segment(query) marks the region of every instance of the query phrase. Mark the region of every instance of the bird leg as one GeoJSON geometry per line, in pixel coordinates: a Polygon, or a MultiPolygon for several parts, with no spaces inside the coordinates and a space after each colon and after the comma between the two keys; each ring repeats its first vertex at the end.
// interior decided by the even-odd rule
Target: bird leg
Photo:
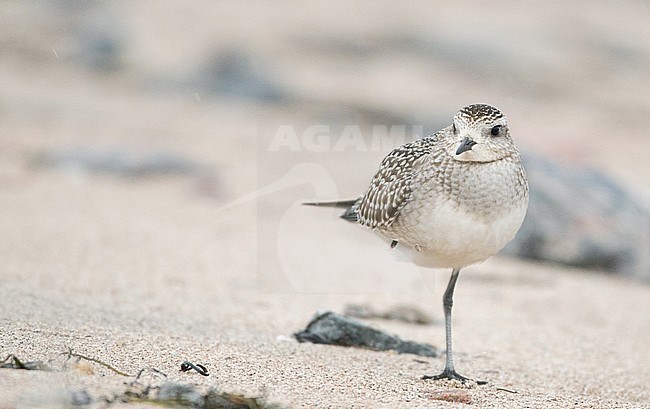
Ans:
{"type": "MultiPolygon", "coordinates": [[[[457,373],[454,368],[452,348],[452,328],[451,315],[453,303],[453,295],[456,283],[460,272],[460,268],[454,268],[451,275],[449,282],[443,297],[443,302],[445,318],[446,338],[446,363],[443,372],[437,375],[426,375],[421,379],[431,379],[435,380],[444,379],[457,380],[463,383],[473,381],[457,373]]],[[[486,384],[486,381],[477,381],[475,382],[480,385],[486,384]]]]}

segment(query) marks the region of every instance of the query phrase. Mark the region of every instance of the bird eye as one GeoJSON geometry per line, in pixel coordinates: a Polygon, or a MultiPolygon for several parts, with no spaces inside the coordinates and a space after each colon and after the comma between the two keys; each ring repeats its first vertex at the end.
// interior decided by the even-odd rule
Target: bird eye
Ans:
{"type": "Polygon", "coordinates": [[[491,135],[496,136],[500,134],[500,130],[502,126],[500,125],[495,125],[491,130],[491,135]]]}

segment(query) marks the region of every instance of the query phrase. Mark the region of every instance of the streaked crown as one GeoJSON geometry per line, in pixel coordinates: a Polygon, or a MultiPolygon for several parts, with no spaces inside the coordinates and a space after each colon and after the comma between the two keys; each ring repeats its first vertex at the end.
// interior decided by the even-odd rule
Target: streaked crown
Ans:
{"type": "Polygon", "coordinates": [[[475,123],[484,123],[489,124],[501,119],[506,119],[504,114],[497,108],[493,106],[485,104],[471,104],[459,110],[454,119],[470,124],[475,123]]]}

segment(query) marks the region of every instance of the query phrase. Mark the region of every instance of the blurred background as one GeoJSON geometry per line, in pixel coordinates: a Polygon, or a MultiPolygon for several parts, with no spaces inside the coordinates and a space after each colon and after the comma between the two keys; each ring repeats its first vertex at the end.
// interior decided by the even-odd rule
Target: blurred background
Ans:
{"type": "MultiPolygon", "coordinates": [[[[650,94],[650,7],[646,1],[521,2],[517,1],[391,2],[79,1],[55,1],[4,1],[0,6],[0,226],[3,236],[0,245],[3,278],[31,281],[40,285],[83,287],[92,281],[119,292],[120,286],[136,286],[143,293],[164,287],[184,285],[183,273],[190,267],[199,283],[220,277],[242,287],[242,275],[256,277],[259,226],[274,222],[276,214],[246,198],[239,207],[229,205],[273,183],[295,165],[314,162],[313,151],[267,151],[280,126],[293,126],[298,133],[312,125],[326,125],[334,137],[351,124],[367,135],[373,126],[403,125],[430,134],[449,124],[455,112],[464,105],[479,102],[494,104],[507,114],[516,142],[525,155],[532,191],[530,212],[521,233],[506,252],[521,257],[650,280],[649,156],[650,94]],[[76,277],[72,282],[58,278],[63,271],[76,277]],[[221,269],[240,272],[231,279],[221,269]]],[[[364,191],[386,150],[326,152],[319,157],[340,198],[352,198],[364,191]]]]}

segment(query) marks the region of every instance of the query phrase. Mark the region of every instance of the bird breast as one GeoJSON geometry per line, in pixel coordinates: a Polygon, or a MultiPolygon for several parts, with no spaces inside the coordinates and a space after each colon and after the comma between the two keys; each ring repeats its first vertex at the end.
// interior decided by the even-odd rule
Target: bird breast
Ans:
{"type": "Polygon", "coordinates": [[[427,264],[433,267],[460,267],[482,261],[498,252],[513,238],[523,222],[528,202],[528,187],[523,169],[518,157],[487,163],[462,163],[446,157],[434,166],[426,166],[430,170],[421,172],[414,178],[411,197],[393,224],[384,229],[381,233],[392,240],[397,240],[401,246],[416,250],[418,258],[428,259],[427,264]]]}

